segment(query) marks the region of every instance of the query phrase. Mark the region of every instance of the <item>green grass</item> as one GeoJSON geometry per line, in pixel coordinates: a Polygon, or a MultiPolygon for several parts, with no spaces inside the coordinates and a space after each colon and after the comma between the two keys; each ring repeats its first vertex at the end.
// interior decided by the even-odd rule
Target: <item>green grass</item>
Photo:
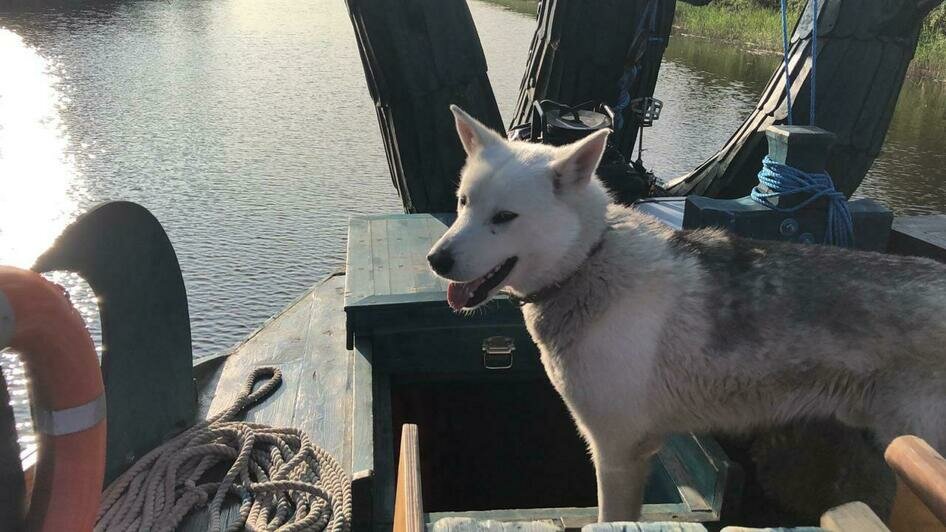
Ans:
{"type": "MultiPolygon", "coordinates": [[[[776,52],[782,50],[781,24],[779,10],[767,6],[778,5],[778,0],[718,0],[706,6],[697,7],[678,0],[674,25],[677,32],[730,42],[752,49],[776,52]]],[[[932,12],[926,20],[914,61],[909,72],[913,76],[946,79],[946,2],[932,12]]],[[[536,12],[537,0],[485,0],[514,11],[531,15],[536,12]]],[[[789,20],[791,26],[796,22],[799,11],[804,8],[805,0],[789,0],[790,12],[789,20]]]]}
{"type": "Polygon", "coordinates": [[[936,78],[941,80],[946,81],[946,35],[925,33],[921,38],[916,54],[911,67],[913,73],[922,77],[936,78]]]}
{"type": "Polygon", "coordinates": [[[485,0],[486,2],[504,7],[512,11],[530,15],[534,15],[537,11],[537,0],[485,0]]]}
{"type": "MultiPolygon", "coordinates": [[[[676,14],[674,24],[676,30],[683,33],[735,43],[751,48],[775,51],[782,49],[781,22],[779,12],[754,5],[748,1],[731,1],[725,4],[715,3],[699,7],[677,1],[676,14]]],[[[790,25],[797,19],[797,11],[790,15],[790,25]]]]}
{"type": "MultiPolygon", "coordinates": [[[[678,1],[674,26],[678,32],[730,42],[753,49],[777,52],[782,51],[781,18],[778,10],[759,6],[757,0],[722,0],[700,8],[678,1]]],[[[911,65],[910,74],[915,77],[926,77],[942,79],[946,76],[946,4],[939,6],[926,20],[914,61],[911,65]]],[[[805,3],[790,0],[790,25],[794,24],[805,3]]]]}

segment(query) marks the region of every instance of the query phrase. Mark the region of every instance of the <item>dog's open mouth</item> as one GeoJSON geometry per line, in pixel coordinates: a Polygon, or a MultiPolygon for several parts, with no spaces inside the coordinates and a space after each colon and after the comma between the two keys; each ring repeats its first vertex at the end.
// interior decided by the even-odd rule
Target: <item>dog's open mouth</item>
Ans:
{"type": "Polygon", "coordinates": [[[448,286],[447,298],[449,306],[456,311],[466,308],[473,308],[486,300],[492,290],[499,285],[509,274],[517,262],[517,257],[511,257],[480,278],[464,283],[450,282],[448,286]]]}

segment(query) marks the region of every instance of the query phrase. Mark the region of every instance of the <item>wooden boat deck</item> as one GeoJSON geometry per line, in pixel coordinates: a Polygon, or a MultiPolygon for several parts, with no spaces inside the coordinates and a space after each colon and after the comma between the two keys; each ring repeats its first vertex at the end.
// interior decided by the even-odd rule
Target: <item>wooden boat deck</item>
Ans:
{"type": "MultiPolygon", "coordinates": [[[[350,476],[351,472],[351,388],[352,352],[345,347],[345,315],[343,311],[344,275],[337,273],[318,284],[232,350],[229,354],[202,363],[195,367],[202,415],[209,417],[229,407],[252,369],[263,366],[277,366],[283,373],[283,384],[269,399],[251,409],[245,417],[247,421],[278,426],[292,426],[305,431],[314,443],[334,455],[350,476]]],[[[203,510],[189,516],[179,530],[204,532],[208,529],[209,515],[203,510]]],[[[238,515],[238,505],[234,502],[224,509],[228,522],[238,515]]]]}

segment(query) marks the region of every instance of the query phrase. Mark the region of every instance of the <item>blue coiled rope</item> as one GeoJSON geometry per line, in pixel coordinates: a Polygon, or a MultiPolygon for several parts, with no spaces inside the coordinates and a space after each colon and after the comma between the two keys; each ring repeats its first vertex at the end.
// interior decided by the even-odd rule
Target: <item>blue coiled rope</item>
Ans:
{"type": "Polygon", "coordinates": [[[757,186],[751,191],[751,198],[759,204],[783,213],[795,212],[822,198],[828,198],[827,227],[823,243],[847,247],[854,246],[853,220],[844,194],[836,190],[832,179],[827,173],[817,174],[810,174],[793,167],[778,162],[768,156],[763,161],[763,167],[758,176],[759,183],[769,190],[764,190],[757,186]],[[780,207],[772,203],[771,199],[795,194],[811,194],[807,199],[795,206],[788,208],[780,207]]]}
{"type": "MultiPolygon", "coordinates": [[[[767,188],[754,187],[750,197],[759,204],[783,213],[795,212],[822,198],[828,198],[828,209],[827,228],[823,243],[847,247],[854,246],[853,218],[850,213],[845,195],[836,190],[832,179],[827,173],[817,174],[810,174],[793,167],[778,162],[768,156],[763,161],[763,167],[758,176],[759,184],[767,188]],[[789,208],[781,208],[772,203],[771,199],[796,194],[810,194],[810,197],[796,206],[789,208]]],[[[814,127],[816,115],[816,72],[818,28],[818,0],[811,0],[812,6],[811,90],[809,123],[814,127]]],[[[793,123],[791,88],[787,10],[787,0],[781,0],[781,11],[783,46],[783,62],[788,110],[787,119],[789,125],[793,123]]]]}

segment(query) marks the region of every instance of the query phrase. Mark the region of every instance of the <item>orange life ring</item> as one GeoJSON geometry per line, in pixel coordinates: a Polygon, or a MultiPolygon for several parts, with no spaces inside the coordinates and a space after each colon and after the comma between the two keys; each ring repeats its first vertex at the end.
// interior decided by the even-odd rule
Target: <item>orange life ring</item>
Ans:
{"type": "Polygon", "coordinates": [[[93,528],[101,496],[105,464],[106,431],[104,386],[94,346],[82,318],[72,306],[62,288],[31,271],[0,266],[0,348],[12,347],[22,355],[30,379],[36,433],[39,438],[39,453],[35,480],[27,516],[28,530],[55,531],[87,531],[93,528]]]}

